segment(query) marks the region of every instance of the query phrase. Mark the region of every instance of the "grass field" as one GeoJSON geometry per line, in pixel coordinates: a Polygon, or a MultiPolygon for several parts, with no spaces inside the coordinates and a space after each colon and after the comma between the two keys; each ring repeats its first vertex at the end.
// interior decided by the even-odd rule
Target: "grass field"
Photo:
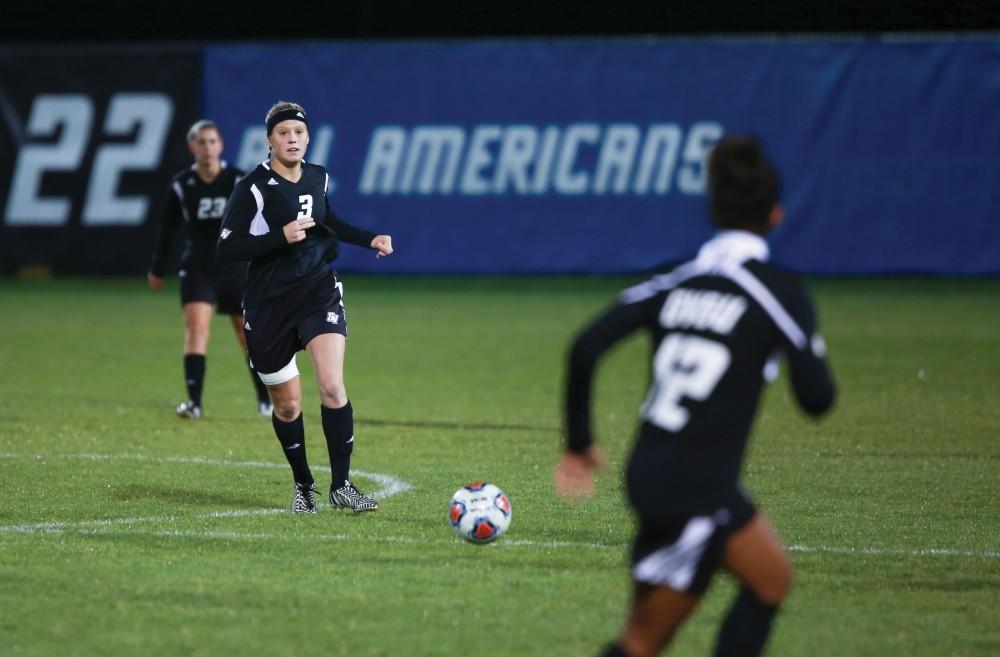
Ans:
{"type": "MultiPolygon", "coordinates": [[[[630,279],[408,279],[346,277],[351,328],[346,377],[357,420],[354,463],[362,489],[383,491],[382,512],[358,517],[327,511],[306,518],[287,513],[292,482],[267,419],[256,417],[251,386],[227,322],[216,320],[209,356],[203,421],[179,421],[172,409],[184,397],[180,372],[181,322],[175,286],[152,296],[139,281],[0,282],[0,656],[142,655],[266,656],[305,655],[437,657],[477,654],[507,657],[594,655],[620,628],[629,589],[625,556],[632,526],[622,501],[620,471],[646,381],[647,344],[637,337],[613,352],[599,373],[596,424],[610,467],[594,500],[574,506],[553,499],[550,473],[560,446],[560,386],[566,340],[630,279]],[[510,533],[492,546],[460,543],[445,521],[448,498],[458,486],[475,478],[493,481],[509,492],[515,511],[510,533]]],[[[840,390],[839,405],[825,423],[815,424],[793,409],[783,377],[765,395],[746,470],[747,484],[791,548],[797,580],[772,637],[769,656],[1000,656],[1000,281],[816,281],[813,286],[840,390]]],[[[710,655],[716,627],[735,589],[721,576],[669,652],[679,656],[710,655]]],[[[322,489],[330,482],[309,359],[301,357],[309,454],[322,489]]]]}

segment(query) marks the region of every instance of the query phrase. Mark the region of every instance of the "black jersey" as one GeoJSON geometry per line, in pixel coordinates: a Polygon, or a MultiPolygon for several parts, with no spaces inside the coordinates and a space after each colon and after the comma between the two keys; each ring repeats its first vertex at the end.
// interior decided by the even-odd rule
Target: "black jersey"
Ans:
{"type": "MultiPolygon", "coordinates": [[[[149,272],[156,276],[163,277],[166,257],[178,228],[183,224],[187,227],[187,238],[181,258],[181,268],[212,273],[222,271],[216,256],[216,244],[220,230],[221,221],[229,198],[238,180],[243,176],[243,172],[222,162],[221,173],[210,183],[205,182],[198,176],[196,164],[176,174],[171,181],[171,191],[161,217],[160,228],[149,272]]],[[[238,264],[224,269],[241,270],[238,264]]]]}
{"type": "Polygon", "coordinates": [[[296,286],[318,277],[328,271],[327,265],[337,258],[340,241],[369,248],[376,234],[343,221],[330,209],[326,193],[330,177],[322,166],[302,162],[301,180],[294,183],[275,173],[266,160],[237,184],[226,210],[218,240],[218,255],[220,262],[249,260],[244,308],[255,308],[263,301],[281,296],[296,286]],[[312,217],[317,224],[308,230],[306,240],[293,244],[287,243],[282,227],[297,218],[312,217]]]}
{"type": "Polygon", "coordinates": [[[778,356],[787,355],[792,387],[800,406],[811,414],[823,414],[833,403],[834,385],[826,362],[824,342],[817,332],[812,302],[798,277],[767,265],[768,248],[764,239],[744,231],[723,231],[704,245],[695,260],[623,292],[615,305],[578,336],[571,351],[567,393],[567,422],[569,449],[581,452],[592,443],[589,412],[593,370],[600,355],[621,338],[642,327],[651,332],[653,349],[650,389],[641,410],[641,427],[627,470],[629,498],[641,516],[713,511],[737,486],[747,440],[765,380],[777,374],[778,356]]]}

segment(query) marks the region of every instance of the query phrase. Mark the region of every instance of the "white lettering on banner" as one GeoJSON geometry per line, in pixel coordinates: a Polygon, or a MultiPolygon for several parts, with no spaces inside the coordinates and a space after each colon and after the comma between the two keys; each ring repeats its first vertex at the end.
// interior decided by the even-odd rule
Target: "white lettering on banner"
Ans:
{"type": "Polygon", "coordinates": [[[112,97],[104,127],[104,134],[111,136],[127,136],[136,130],[136,141],[132,144],[110,144],[102,146],[96,155],[82,216],[84,225],[141,225],[148,214],[149,199],[146,195],[121,197],[115,195],[123,173],[130,170],[155,170],[159,163],[173,114],[173,101],[165,95],[152,93],[120,93],[112,97]]]}
{"type": "Polygon", "coordinates": [[[614,176],[614,181],[610,185],[611,191],[616,194],[624,194],[627,190],[628,183],[640,136],[638,128],[634,125],[624,124],[609,125],[601,150],[598,162],[594,185],[594,193],[603,194],[608,191],[610,179],[614,176]]]}
{"type": "Polygon", "coordinates": [[[537,132],[532,126],[518,125],[512,125],[505,130],[494,178],[492,191],[497,194],[502,194],[510,185],[517,194],[526,194],[531,192],[529,185],[529,169],[536,146],[537,140],[537,132]]]}
{"type": "Polygon", "coordinates": [[[364,196],[419,195],[539,195],[554,192],[561,195],[664,195],[670,192],[676,179],[678,192],[688,195],[704,195],[707,183],[705,162],[708,152],[724,131],[721,125],[712,121],[692,124],[686,133],[677,123],[658,123],[643,127],[631,123],[602,124],[585,122],[561,126],[506,125],[488,124],[467,128],[452,125],[380,126],[374,130],[359,179],[358,192],[364,196]]]}
{"type": "Polygon", "coordinates": [[[401,193],[407,194],[414,190],[414,183],[417,173],[421,174],[416,189],[420,194],[431,194],[434,190],[439,168],[443,167],[440,173],[441,182],[440,187],[443,193],[450,193],[454,186],[465,140],[464,130],[456,126],[441,126],[439,127],[420,127],[414,130],[399,187],[401,193]]]}
{"type": "Polygon", "coordinates": [[[81,95],[39,95],[34,100],[26,129],[26,138],[45,138],[54,136],[62,128],[57,142],[53,144],[26,144],[19,150],[12,178],[5,215],[8,225],[58,226],[67,223],[72,205],[68,198],[41,197],[39,193],[45,171],[73,171],[79,168],[87,144],[94,111],[91,98],[81,95]]]}
{"type": "Polygon", "coordinates": [[[669,191],[680,142],[682,138],[680,128],[673,124],[659,124],[651,126],[647,134],[639,165],[639,170],[633,185],[636,194],[648,194],[654,172],[658,170],[659,174],[653,187],[654,192],[658,194],[665,194],[669,191]]]}
{"type": "MultiPolygon", "coordinates": [[[[90,140],[94,117],[94,102],[89,96],[78,94],[41,94],[34,99],[25,131],[27,139],[58,137],[55,144],[27,143],[19,149],[12,177],[5,214],[6,224],[25,226],[61,226],[69,222],[72,202],[68,197],[42,197],[41,192],[44,175],[49,172],[74,172],[80,170],[90,140]]],[[[136,133],[134,143],[103,143],[96,148],[90,179],[84,198],[82,218],[84,225],[139,225],[147,218],[149,199],[145,196],[119,197],[117,191],[122,175],[128,171],[151,171],[159,165],[174,109],[173,101],[163,93],[117,93],[111,96],[101,135],[118,138],[136,133]]]]}
{"type": "Polygon", "coordinates": [[[396,192],[395,185],[400,164],[406,144],[406,130],[399,126],[383,126],[377,128],[373,134],[359,183],[359,192],[364,195],[370,195],[375,193],[388,195],[396,192]]]}
{"type": "Polygon", "coordinates": [[[478,126],[474,131],[467,155],[461,185],[461,192],[467,195],[477,195],[484,194],[491,190],[489,182],[478,175],[491,164],[492,156],[487,145],[498,140],[502,134],[501,126],[491,125],[478,126]]]}
{"type": "Polygon", "coordinates": [[[598,140],[600,135],[600,128],[597,124],[589,123],[570,125],[565,132],[559,153],[554,180],[555,189],[562,194],[571,195],[578,195],[586,192],[589,181],[589,175],[583,171],[574,171],[574,166],[581,143],[595,144],[598,140]]]}
{"type": "Polygon", "coordinates": [[[682,192],[690,194],[699,193],[705,189],[707,184],[707,155],[716,142],[722,137],[723,129],[721,125],[713,123],[700,123],[692,126],[685,147],[683,164],[678,178],[678,186],[682,192]]]}

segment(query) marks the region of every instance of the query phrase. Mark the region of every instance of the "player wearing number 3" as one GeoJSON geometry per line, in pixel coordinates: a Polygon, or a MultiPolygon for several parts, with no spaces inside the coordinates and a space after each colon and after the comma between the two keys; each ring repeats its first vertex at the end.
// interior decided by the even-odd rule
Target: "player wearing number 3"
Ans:
{"type": "MultiPolygon", "coordinates": [[[[219,264],[216,257],[216,243],[226,202],[243,172],[222,162],[223,142],[217,126],[209,120],[199,120],[187,132],[187,145],[196,162],[173,177],[169,196],[161,217],[159,232],[147,280],[152,291],[159,292],[162,288],[166,258],[177,230],[183,224],[186,228],[187,238],[181,259],[180,280],[181,301],[185,325],[184,372],[188,397],[177,409],[178,417],[196,419],[202,416],[202,392],[206,366],[206,356],[213,309],[216,304],[219,313],[229,315],[237,338],[245,354],[246,350],[241,309],[245,263],[219,264]]],[[[271,416],[271,406],[267,390],[251,368],[251,376],[256,389],[258,409],[262,415],[271,416]]]]}
{"type": "Polygon", "coordinates": [[[219,261],[249,260],[244,306],[244,324],[251,361],[270,392],[274,403],[273,427],[294,475],[292,511],[314,513],[316,488],[306,457],[300,380],[295,358],[298,351],[305,348],[314,366],[321,400],[321,417],[332,469],[330,505],[359,512],[377,510],[377,502],[359,491],[348,478],[354,442],[353,410],[345,389],[343,371],[347,332],[342,283],[329,265],[337,256],[340,242],[371,248],[381,257],[393,253],[390,236],[376,234],[343,221],[330,209],[326,195],[330,180],[324,168],[304,161],[309,139],[306,111],[296,103],[278,102],[266,114],[267,137],[271,156],[237,184],[226,210],[218,240],[219,261]]]}
{"type": "Polygon", "coordinates": [[[606,657],[650,657],[661,653],[681,623],[694,610],[716,569],[722,567],[736,578],[742,587],[720,630],[715,651],[717,657],[757,656],[762,652],[773,618],[789,587],[792,568],[778,537],[739,485],[739,475],[750,428],[765,379],[777,372],[777,357],[785,354],[793,391],[803,410],[818,417],[831,407],[835,393],[809,295],[797,277],[767,265],[769,250],[763,236],[782,219],[777,177],[755,139],[734,136],[722,139],[709,157],[710,213],[720,232],[701,247],[695,259],[622,293],[615,304],[576,338],[570,355],[566,397],[568,447],[555,472],[557,491],[569,498],[593,493],[593,474],[602,461],[592,442],[589,412],[593,373],[598,359],[617,341],[641,327],[650,331],[653,345],[652,385],[641,411],[642,424],[627,467],[627,494],[640,522],[632,551],[633,598],[630,613],[618,641],[602,653],[606,657]]]}

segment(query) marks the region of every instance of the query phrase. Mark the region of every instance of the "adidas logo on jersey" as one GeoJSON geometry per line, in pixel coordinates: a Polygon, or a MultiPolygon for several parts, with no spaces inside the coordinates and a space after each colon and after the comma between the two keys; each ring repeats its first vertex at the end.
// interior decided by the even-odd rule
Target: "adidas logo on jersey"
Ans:
{"type": "Polygon", "coordinates": [[[220,234],[221,239],[225,240],[231,233],[232,231],[229,229],[223,229],[220,234]]]}
{"type": "Polygon", "coordinates": [[[333,324],[339,324],[339,319],[337,313],[333,312],[328,312],[326,322],[333,324]]]}
{"type": "Polygon", "coordinates": [[[296,115],[296,116],[300,117],[304,119],[305,118],[303,114],[301,112],[297,112],[296,115]]]}
{"type": "Polygon", "coordinates": [[[244,327],[245,331],[250,331],[252,330],[248,322],[245,322],[244,327]]]}
{"type": "Polygon", "coordinates": [[[267,184],[270,185],[277,185],[279,184],[274,178],[270,178],[267,184]]]}

